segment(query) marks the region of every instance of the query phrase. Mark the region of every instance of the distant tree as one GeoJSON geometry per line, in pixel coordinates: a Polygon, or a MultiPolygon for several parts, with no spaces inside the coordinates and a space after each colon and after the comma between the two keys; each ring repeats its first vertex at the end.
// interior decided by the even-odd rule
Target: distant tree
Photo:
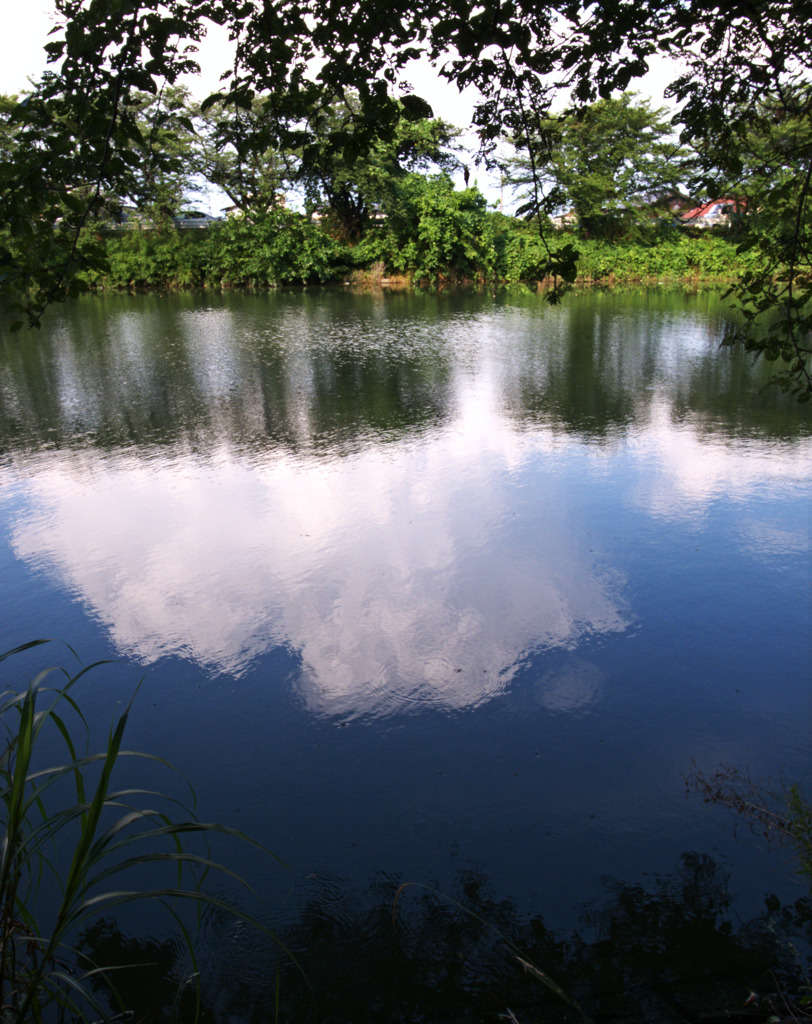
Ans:
{"type": "Polygon", "coordinates": [[[191,116],[189,91],[185,87],[165,85],[157,94],[138,91],[129,100],[131,138],[130,143],[135,158],[127,175],[123,178],[119,192],[122,198],[136,205],[157,221],[175,216],[186,202],[193,185],[194,176],[202,169],[191,116]]]}
{"type": "Polygon", "coordinates": [[[245,108],[219,100],[203,109],[195,107],[192,111],[198,131],[197,148],[200,172],[207,181],[221,189],[236,207],[250,217],[259,216],[282,203],[295,182],[300,161],[290,146],[290,134],[293,130],[292,121],[298,112],[292,110],[282,119],[276,98],[256,96],[245,108]],[[282,139],[289,143],[286,149],[282,139]]]}
{"type": "Polygon", "coordinates": [[[667,193],[676,189],[686,173],[685,152],[673,139],[673,130],[663,109],[653,109],[647,100],[636,100],[633,93],[625,93],[615,99],[602,99],[581,109],[568,111],[557,117],[545,119],[532,135],[518,138],[518,155],[508,166],[508,182],[523,190],[525,212],[535,213],[537,204],[541,204],[547,214],[563,206],[574,210],[581,233],[586,237],[624,233],[636,222],[649,219],[667,193]]]}
{"type": "Polygon", "coordinates": [[[13,158],[16,148],[17,127],[12,121],[12,113],[19,103],[19,98],[15,95],[0,94],[0,160],[7,161],[13,158]]]}
{"type": "Polygon", "coordinates": [[[363,116],[357,94],[351,93],[327,101],[317,91],[301,96],[256,95],[249,104],[227,103],[221,98],[197,112],[200,162],[205,178],[222,189],[237,207],[250,216],[279,205],[292,190],[301,193],[309,210],[323,216],[336,235],[357,241],[372,217],[394,199],[396,181],[414,170],[455,168],[454,141],[459,131],[441,120],[422,117],[400,106],[391,119],[371,125],[363,116]]]}
{"type": "Polygon", "coordinates": [[[370,142],[365,141],[368,131],[356,96],[350,97],[317,113],[311,120],[307,138],[301,149],[297,180],[303,188],[309,209],[326,214],[336,233],[349,240],[358,239],[376,214],[392,213],[400,195],[398,185],[411,173],[433,169],[451,171],[460,165],[453,149],[460,131],[441,119],[408,116],[405,108],[393,123],[370,142]]]}

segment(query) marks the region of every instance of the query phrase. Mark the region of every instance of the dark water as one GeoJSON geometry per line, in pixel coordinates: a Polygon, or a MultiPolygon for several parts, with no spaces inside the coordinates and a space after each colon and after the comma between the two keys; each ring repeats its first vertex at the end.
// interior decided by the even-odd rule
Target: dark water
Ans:
{"type": "MultiPolygon", "coordinates": [[[[772,954],[764,900],[790,931],[791,906],[805,891],[791,859],[685,789],[686,773],[730,762],[754,777],[810,781],[810,523],[812,420],[807,409],[763,386],[765,369],[719,346],[726,318],[718,296],[652,292],[573,295],[558,309],[537,298],[315,294],[94,299],[56,311],[41,333],[0,342],[0,581],[4,598],[2,650],[41,635],[70,642],[82,659],[124,658],[86,687],[90,725],[101,733],[143,676],[128,733],[130,746],[167,756],[195,784],[201,817],[235,824],[274,850],[291,868],[286,872],[244,849],[233,855],[311,977],[321,1020],[494,1020],[508,1009],[538,1020],[545,988],[523,972],[482,922],[493,924],[560,977],[598,1017],[684,1019],[685,1006],[745,999],[772,954]],[[478,912],[475,919],[424,889],[407,890],[394,928],[391,899],[404,881],[425,883],[478,912]]],[[[272,951],[215,920],[208,923],[207,1000],[216,1020],[261,1014],[273,985],[272,951]]],[[[177,969],[171,939],[139,939],[136,920],[121,935],[108,921],[87,939],[177,969]]],[[[283,965],[283,1012],[301,1020],[310,997],[283,965]]],[[[147,986],[161,1006],[163,982],[147,986]]]]}

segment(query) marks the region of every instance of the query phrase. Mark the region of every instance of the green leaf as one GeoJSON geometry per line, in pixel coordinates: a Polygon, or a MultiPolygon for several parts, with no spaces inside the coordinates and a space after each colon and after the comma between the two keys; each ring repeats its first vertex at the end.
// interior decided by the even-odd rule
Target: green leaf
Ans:
{"type": "Polygon", "coordinates": [[[400,101],[407,119],[413,121],[424,119],[429,119],[433,117],[433,110],[430,104],[420,97],[414,94],[406,94],[400,97],[400,101]]]}

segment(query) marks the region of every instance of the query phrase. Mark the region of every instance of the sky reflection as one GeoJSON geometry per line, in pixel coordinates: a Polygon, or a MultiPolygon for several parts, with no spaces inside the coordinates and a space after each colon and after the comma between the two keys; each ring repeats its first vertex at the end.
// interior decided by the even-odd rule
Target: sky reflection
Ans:
{"type": "Polygon", "coordinates": [[[55,576],[104,622],[120,652],[149,663],[164,654],[187,654],[212,671],[239,674],[269,646],[284,644],[301,654],[300,694],[313,712],[344,715],[388,713],[414,702],[452,708],[472,707],[502,691],[522,654],[541,645],[574,647],[584,634],[625,629],[620,580],[592,556],[563,516],[550,516],[543,534],[527,538],[516,517],[524,515],[510,474],[522,466],[521,446],[482,405],[479,419],[462,412],[458,421],[422,443],[373,448],[334,461],[273,455],[263,462],[220,452],[203,461],[177,452],[147,460],[122,457],[46,455],[26,480],[31,512],[11,529],[16,555],[55,576]]]}
{"type": "MultiPolygon", "coordinates": [[[[586,636],[624,631],[631,621],[622,574],[599,555],[599,538],[585,535],[573,517],[573,466],[561,469],[560,445],[549,430],[518,434],[501,415],[496,395],[479,379],[461,394],[453,421],[415,441],[367,447],[346,457],[330,459],[269,453],[266,459],[236,454],[226,448],[201,458],[180,450],[143,457],[95,452],[42,454],[24,475],[30,512],[11,527],[15,555],[55,577],[102,621],[120,652],[148,663],[170,653],[191,657],[210,671],[238,675],[271,646],[284,645],[301,655],[299,693],[313,713],[334,715],[389,714],[415,705],[459,709],[475,706],[501,693],[528,652],[547,646],[575,650],[586,636]],[[525,472],[541,461],[547,467],[548,497],[525,494],[525,472]]],[[[794,449],[763,459],[735,446],[709,445],[666,415],[655,417],[634,443],[645,463],[655,452],[658,468],[630,493],[651,514],[683,519],[712,496],[809,478],[808,452],[794,449]]],[[[555,711],[573,710],[598,698],[602,683],[590,670],[543,684],[541,702],[555,711]]],[[[754,522],[751,514],[742,526],[745,544],[796,549],[806,544],[799,531],[754,522]]],[[[600,460],[574,446],[583,473],[600,460]]]]}
{"type": "MultiPolygon", "coordinates": [[[[75,418],[85,432],[95,428],[105,442],[17,452],[0,472],[27,511],[9,523],[13,554],[69,591],[105,629],[119,652],[147,664],[169,654],[188,657],[212,673],[242,674],[270,649],[282,645],[300,658],[297,693],[314,715],[386,715],[421,707],[468,709],[500,695],[532,652],[555,648],[575,652],[588,638],[623,633],[635,619],[622,566],[610,541],[614,508],[600,531],[580,510],[588,481],[609,480],[623,508],[677,526],[700,522],[712,504],[810,484],[812,441],[735,438],[677,414],[673,403],[694,369],[673,389],[643,387],[653,343],[640,322],[632,358],[621,321],[598,317],[593,349],[602,389],[583,386],[583,340],[578,318],[552,320],[544,345],[538,342],[539,320],[518,309],[450,319],[443,324],[445,350],[423,330],[406,363],[389,360],[399,326],[374,310],[368,323],[349,321],[334,328],[350,347],[346,352],[317,332],[308,342],[308,311],[283,310],[277,328],[292,316],[300,340],[264,349],[229,310],[185,314],[174,325],[182,347],[150,353],[142,321],[130,315],[112,319],[99,346],[109,373],[104,387],[92,388],[87,370],[93,352],[63,337],[57,367],[59,399],[47,407],[54,424],[75,418]],[[175,361],[187,386],[171,390],[162,368],[175,361]],[[120,442],[138,421],[139,444],[120,442]],[[359,353],[352,338],[364,336],[368,347],[359,353]]],[[[554,712],[576,712],[601,699],[606,680],[580,655],[566,669],[537,681],[539,704],[554,712]]],[[[731,525],[741,547],[768,556],[809,550],[809,533],[800,522],[775,523],[744,506],[731,525]]],[[[703,360],[716,334],[700,322],[683,351],[703,360]]],[[[674,332],[662,329],[662,363],[653,380],[673,361],[674,332]]],[[[9,400],[6,420],[34,417],[9,400]]],[[[51,429],[46,418],[36,427],[40,440],[51,429]]],[[[310,313],[322,325],[325,310],[310,313]]]]}

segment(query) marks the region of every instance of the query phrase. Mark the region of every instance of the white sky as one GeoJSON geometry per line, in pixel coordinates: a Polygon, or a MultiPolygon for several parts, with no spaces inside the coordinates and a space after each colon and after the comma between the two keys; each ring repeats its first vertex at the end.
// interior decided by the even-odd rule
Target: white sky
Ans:
{"type": "Polygon", "coordinates": [[[45,53],[41,50],[51,26],[49,18],[53,5],[43,0],[30,0],[26,4],[15,3],[11,0],[2,0],[4,31],[0,36],[0,92],[7,94],[17,92],[26,86],[28,76],[38,76],[45,66],[45,53]]]}

